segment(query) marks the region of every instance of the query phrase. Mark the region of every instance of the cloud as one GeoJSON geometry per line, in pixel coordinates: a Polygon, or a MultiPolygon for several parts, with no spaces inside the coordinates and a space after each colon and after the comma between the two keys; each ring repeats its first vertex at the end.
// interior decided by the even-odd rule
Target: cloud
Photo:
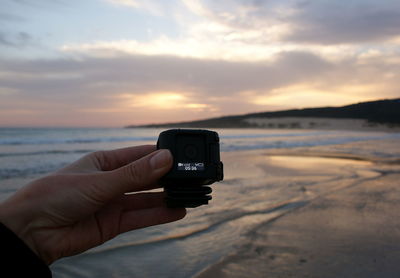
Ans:
{"type": "Polygon", "coordinates": [[[8,84],[25,89],[35,90],[38,85],[41,92],[49,90],[50,91],[57,87],[63,90],[72,86],[81,86],[89,90],[94,87],[96,91],[109,90],[129,91],[142,93],[150,89],[155,91],[172,90],[190,90],[194,89],[199,92],[210,93],[220,95],[227,95],[249,89],[266,89],[297,81],[298,79],[309,78],[315,74],[320,74],[329,69],[330,64],[317,56],[309,53],[297,52],[287,52],[276,56],[273,61],[251,62],[236,62],[182,58],[170,56],[160,56],[122,55],[108,58],[84,57],[77,59],[62,59],[29,61],[18,63],[2,63],[4,70],[15,72],[14,82],[10,79],[2,81],[3,86],[8,84]],[[63,86],[69,82],[70,86],[63,86]]]}
{"type": "MultiPolygon", "coordinates": [[[[92,6],[92,13],[84,14],[94,23],[104,11],[108,14],[111,4],[114,12],[124,14],[120,26],[128,28],[129,33],[117,30],[110,36],[100,31],[92,33],[76,13],[76,24],[50,39],[46,28],[35,24],[26,29],[29,20],[36,20],[44,13],[53,21],[61,10],[65,13],[65,5],[72,5],[70,0],[49,1],[7,0],[5,10],[0,13],[0,47],[3,51],[0,57],[0,124],[4,123],[6,115],[10,124],[16,119],[22,123],[28,120],[49,124],[73,122],[98,123],[109,125],[198,119],[212,116],[318,105],[339,105],[351,102],[399,96],[400,48],[400,2],[396,0],[374,1],[370,0],[332,1],[285,0],[281,1],[263,0],[193,0],[169,1],[103,0],[107,5],[92,6]],[[157,35],[146,36],[146,24],[141,25],[142,19],[159,20],[157,35]],[[172,22],[172,31],[162,24],[172,22]],[[130,22],[131,13],[139,16],[130,22]],[[46,59],[38,59],[38,53],[43,57],[53,57],[46,59]],[[143,29],[139,33],[130,28],[143,29]]],[[[72,14],[62,13],[70,20],[72,14]]],[[[65,24],[62,20],[54,26],[65,24]]]]}
{"type": "Polygon", "coordinates": [[[258,30],[261,35],[258,39],[266,43],[279,40],[285,42],[321,44],[321,45],[371,42],[393,38],[400,35],[400,2],[396,0],[386,0],[380,1],[370,0],[338,1],[325,0],[321,1],[298,0],[274,1],[255,1],[233,0],[214,1],[208,0],[197,0],[191,1],[183,0],[187,7],[194,13],[207,19],[230,28],[232,32],[244,33],[250,30],[258,30]],[[270,30],[278,30],[271,34],[270,30]]]}
{"type": "Polygon", "coordinates": [[[114,5],[119,6],[140,10],[144,11],[152,15],[159,16],[163,16],[167,15],[166,11],[170,9],[167,8],[172,4],[170,1],[164,3],[163,1],[157,1],[149,0],[145,1],[131,0],[103,0],[114,5]]]}
{"type": "Polygon", "coordinates": [[[311,52],[330,61],[337,61],[350,58],[375,48],[400,48],[400,2],[392,0],[375,1],[369,0],[339,1],[312,1],[300,0],[266,1],[224,0],[219,1],[203,0],[182,0],[183,6],[178,6],[173,12],[157,1],[107,0],[112,3],[137,9],[148,10],[144,4],[156,7],[160,10],[168,11],[169,17],[180,25],[179,36],[169,37],[164,35],[148,40],[123,39],[111,40],[99,40],[82,43],[66,42],[60,48],[62,52],[69,53],[81,53],[103,56],[117,55],[121,53],[137,55],[171,55],[187,58],[209,59],[233,61],[260,61],[270,59],[280,52],[311,52]]]}
{"type": "Polygon", "coordinates": [[[288,47],[278,47],[273,45],[269,46],[256,44],[250,44],[246,43],[221,40],[217,37],[212,40],[208,26],[207,29],[203,29],[196,32],[196,36],[183,38],[173,39],[163,36],[150,41],[123,40],[109,41],[101,41],[79,44],[66,44],[61,47],[62,51],[69,54],[74,53],[83,53],[98,56],[110,56],[123,53],[136,55],[140,54],[149,55],[170,55],[187,58],[209,59],[235,61],[245,60],[252,61],[267,59],[278,52],[284,50],[285,48],[289,50],[294,48],[288,47]]]}
{"type": "Polygon", "coordinates": [[[362,74],[366,74],[368,68],[374,75],[379,70],[378,78],[389,70],[396,72],[398,68],[398,61],[391,65],[384,63],[393,58],[377,53],[373,55],[364,55],[359,59],[348,60],[344,62],[333,64],[313,54],[304,52],[282,52],[271,61],[251,62],[236,62],[182,58],[170,56],[164,56],[122,55],[108,58],[88,57],[83,56],[78,59],[55,59],[49,60],[11,61],[3,60],[1,64],[1,84],[27,93],[28,91],[46,95],[51,94],[62,94],[75,91],[84,91],[90,93],[124,92],[139,93],[159,91],[193,91],[200,93],[227,96],[243,91],[254,90],[268,90],[306,81],[310,83],[326,78],[330,80],[346,82],[352,79],[362,78],[362,74]]]}
{"type": "Polygon", "coordinates": [[[79,122],[81,118],[89,122],[120,126],[127,124],[197,119],[219,115],[278,109],[319,105],[340,105],[355,101],[398,96],[400,83],[397,77],[400,67],[398,54],[390,56],[377,52],[355,58],[333,63],[311,53],[303,52],[281,52],[268,61],[250,62],[240,62],[194,59],[169,56],[120,55],[109,57],[97,57],[83,56],[72,58],[41,60],[22,60],[18,61],[2,60],[0,64],[0,110],[7,111],[12,115],[12,110],[19,111],[16,116],[31,115],[24,120],[37,118],[42,122],[70,119],[79,122]]]}
{"type": "Polygon", "coordinates": [[[360,0],[351,2],[335,1],[308,1],[299,7],[297,13],[289,18],[296,26],[286,38],[288,41],[303,42],[309,42],[321,44],[330,44],[351,43],[370,42],[386,40],[400,35],[400,2],[388,0],[380,1],[370,1],[360,0]]]}
{"type": "Polygon", "coordinates": [[[134,0],[106,0],[109,2],[115,5],[119,5],[124,6],[135,8],[139,8],[144,5],[138,1],[134,0]]]}
{"type": "Polygon", "coordinates": [[[19,32],[14,34],[6,32],[0,30],[0,47],[2,46],[16,48],[22,48],[31,45],[33,42],[32,36],[25,32],[19,32]]]}
{"type": "Polygon", "coordinates": [[[205,110],[208,116],[236,112],[240,109],[244,112],[251,111],[252,104],[242,100],[234,100],[235,95],[242,91],[253,90],[267,90],[276,86],[283,86],[313,73],[324,72],[325,63],[312,55],[301,53],[282,54],[273,64],[244,62],[240,63],[208,60],[186,59],[169,56],[123,56],[106,58],[84,57],[77,59],[64,59],[19,61],[1,61],[0,82],[3,91],[11,92],[1,96],[0,109],[13,108],[18,111],[22,110],[47,111],[51,114],[67,109],[72,114],[78,114],[83,111],[112,112],[117,115],[116,110],[134,111],[144,119],[152,110],[154,122],[167,120],[166,114],[171,114],[170,120],[180,118],[185,113],[192,118],[203,118],[205,110]],[[310,69],[295,73],[293,69],[304,63],[309,63],[310,69]],[[158,112],[164,102],[164,107],[172,107],[173,111],[158,112]]]}

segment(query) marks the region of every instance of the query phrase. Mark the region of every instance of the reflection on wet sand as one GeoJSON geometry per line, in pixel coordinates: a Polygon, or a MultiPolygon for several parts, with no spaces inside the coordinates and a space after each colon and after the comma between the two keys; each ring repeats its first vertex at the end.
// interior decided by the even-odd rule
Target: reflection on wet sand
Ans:
{"type": "Polygon", "coordinates": [[[330,153],[334,158],[302,156],[300,150],[295,157],[293,152],[289,155],[283,151],[281,156],[278,151],[260,159],[256,164],[264,170],[264,176],[259,176],[259,180],[274,181],[282,186],[283,180],[291,184],[285,188],[287,198],[291,189],[297,188],[301,193],[291,197],[304,201],[304,205],[292,209],[268,222],[261,223],[246,234],[244,243],[238,249],[198,275],[198,277],[396,277],[400,272],[400,215],[400,165],[392,163],[372,163],[368,158],[355,160],[338,158],[339,154],[330,153]]]}

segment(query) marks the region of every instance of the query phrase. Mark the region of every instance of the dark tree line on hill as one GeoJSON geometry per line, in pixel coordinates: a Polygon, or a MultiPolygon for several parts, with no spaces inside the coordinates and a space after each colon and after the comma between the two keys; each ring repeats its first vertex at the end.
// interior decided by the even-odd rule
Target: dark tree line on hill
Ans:
{"type": "Polygon", "coordinates": [[[198,128],[207,127],[213,128],[228,127],[254,127],[254,125],[243,121],[248,118],[268,118],[297,117],[302,118],[306,117],[325,118],[348,119],[364,119],[371,123],[387,124],[392,125],[400,125],[400,98],[398,99],[390,99],[366,102],[359,103],[340,107],[324,107],[316,108],[296,109],[272,112],[250,113],[252,114],[226,116],[195,121],[175,123],[152,124],[139,126],[127,126],[130,127],[200,127],[198,128]]]}

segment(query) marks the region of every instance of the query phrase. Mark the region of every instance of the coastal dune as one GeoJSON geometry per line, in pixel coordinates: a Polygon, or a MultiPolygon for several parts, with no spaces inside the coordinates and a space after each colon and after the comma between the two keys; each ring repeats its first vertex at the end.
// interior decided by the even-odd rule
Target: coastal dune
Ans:
{"type": "MultiPolygon", "coordinates": [[[[203,119],[186,122],[165,123],[157,124],[148,124],[140,127],[184,127],[207,128],[255,128],[278,129],[307,129],[330,130],[375,131],[396,132],[400,132],[400,99],[387,99],[375,101],[364,102],[338,107],[322,107],[298,109],[275,111],[261,112],[239,115],[224,116],[213,118],[203,119]]],[[[127,127],[136,127],[138,126],[132,125],[127,127]]]]}
{"type": "Polygon", "coordinates": [[[352,119],[350,118],[346,119],[330,118],[308,117],[283,117],[277,118],[255,117],[247,118],[241,120],[246,124],[262,128],[298,129],[307,129],[330,130],[341,130],[374,131],[396,132],[400,131],[400,127],[399,126],[370,122],[364,119],[352,119]]]}

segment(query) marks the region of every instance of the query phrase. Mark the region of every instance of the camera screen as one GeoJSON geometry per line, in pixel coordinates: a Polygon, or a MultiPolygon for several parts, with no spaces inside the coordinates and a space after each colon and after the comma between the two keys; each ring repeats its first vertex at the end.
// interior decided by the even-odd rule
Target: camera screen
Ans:
{"type": "Polygon", "coordinates": [[[178,162],[178,166],[177,168],[178,170],[189,171],[203,171],[204,169],[204,163],[200,162],[196,163],[188,163],[178,162]]]}
{"type": "Polygon", "coordinates": [[[178,148],[177,153],[176,162],[177,160],[177,170],[182,171],[201,171],[205,170],[205,163],[204,163],[206,156],[206,144],[204,136],[200,135],[195,135],[181,134],[183,135],[178,135],[176,139],[178,148]]]}

